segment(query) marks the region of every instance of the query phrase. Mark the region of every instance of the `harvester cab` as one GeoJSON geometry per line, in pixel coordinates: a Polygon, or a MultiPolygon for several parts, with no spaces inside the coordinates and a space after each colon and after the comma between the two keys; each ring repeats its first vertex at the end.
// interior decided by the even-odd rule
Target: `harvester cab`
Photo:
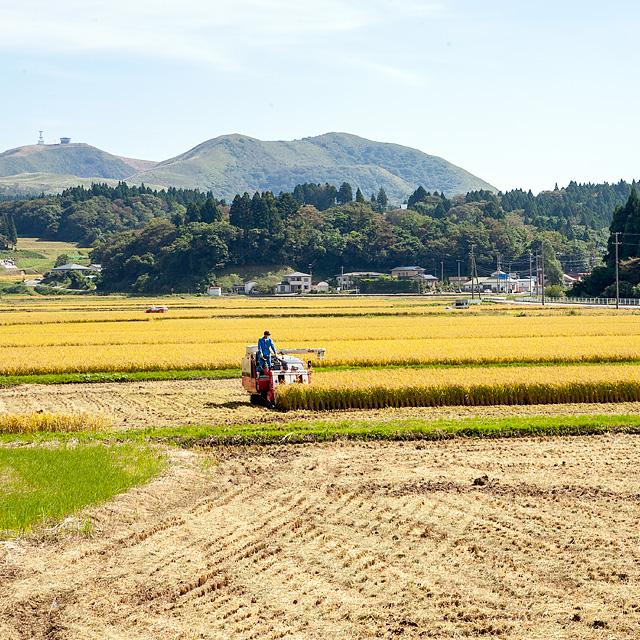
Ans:
{"type": "Polygon", "coordinates": [[[325,349],[319,348],[283,349],[278,351],[276,356],[272,357],[271,368],[266,367],[260,368],[257,346],[252,345],[247,347],[242,363],[242,383],[245,390],[251,394],[251,403],[275,406],[278,388],[283,385],[300,384],[310,384],[312,376],[312,363],[309,359],[306,364],[298,355],[313,354],[321,361],[324,357],[325,349]]]}

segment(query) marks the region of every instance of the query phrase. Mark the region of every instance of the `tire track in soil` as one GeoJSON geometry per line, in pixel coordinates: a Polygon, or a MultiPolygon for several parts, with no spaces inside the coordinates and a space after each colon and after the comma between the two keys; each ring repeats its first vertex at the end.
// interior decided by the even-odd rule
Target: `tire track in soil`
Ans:
{"type": "Polygon", "coordinates": [[[173,450],[171,468],[165,476],[90,512],[96,526],[95,538],[25,539],[0,546],[0,629],[3,639],[108,637],[114,640],[153,638],[299,638],[473,638],[491,636],[516,640],[524,637],[637,638],[640,627],[638,548],[640,544],[640,507],[634,470],[640,462],[640,439],[620,435],[604,437],[417,443],[338,444],[220,450],[211,454],[173,450]],[[471,484],[490,468],[490,485],[478,488],[471,484]],[[598,619],[606,625],[604,632],[592,624],[598,619]]]}

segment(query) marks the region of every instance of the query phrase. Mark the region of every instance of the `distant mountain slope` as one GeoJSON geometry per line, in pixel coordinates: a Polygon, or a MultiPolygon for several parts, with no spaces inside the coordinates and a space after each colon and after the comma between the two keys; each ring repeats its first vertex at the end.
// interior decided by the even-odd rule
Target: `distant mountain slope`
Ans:
{"type": "Polygon", "coordinates": [[[0,153],[0,193],[14,193],[57,192],[69,186],[104,180],[125,180],[130,183],[211,190],[216,196],[231,199],[237,193],[269,190],[274,192],[291,191],[298,184],[306,182],[329,183],[338,186],[344,181],[361,188],[366,197],[383,186],[392,202],[399,202],[421,185],[429,191],[437,190],[450,195],[481,189],[496,190],[490,184],[441,158],[401,145],[376,142],[345,133],[330,133],[319,136],[290,141],[264,141],[237,134],[225,135],[207,141],[176,157],[159,163],[116,156],[84,143],[61,145],[28,145],[0,153]]]}
{"type": "MultiPolygon", "coordinates": [[[[0,196],[18,196],[23,197],[37,195],[42,193],[49,194],[58,194],[66,189],[78,186],[90,187],[94,183],[104,183],[115,187],[120,180],[95,176],[87,177],[49,173],[26,173],[10,176],[0,177],[0,196]]],[[[159,190],[165,187],[162,185],[145,185],[151,188],[159,190]]]]}
{"type": "Polygon", "coordinates": [[[138,172],[156,166],[153,162],[131,159],[115,156],[83,142],[61,145],[30,145],[16,148],[0,153],[0,177],[15,176],[22,174],[59,174],[66,179],[70,176],[85,178],[125,179],[138,172]]]}
{"type": "Polygon", "coordinates": [[[429,155],[415,149],[394,144],[375,142],[345,133],[330,133],[319,136],[292,141],[264,141],[237,134],[221,136],[207,141],[176,157],[165,161],[130,178],[131,182],[211,189],[217,196],[229,198],[244,191],[269,190],[276,192],[293,189],[296,184],[307,182],[328,182],[337,186],[345,180],[355,188],[359,186],[367,196],[383,187],[392,200],[398,201],[407,196],[420,184],[428,190],[444,191],[448,195],[479,189],[496,190],[490,184],[441,158],[429,155]]]}

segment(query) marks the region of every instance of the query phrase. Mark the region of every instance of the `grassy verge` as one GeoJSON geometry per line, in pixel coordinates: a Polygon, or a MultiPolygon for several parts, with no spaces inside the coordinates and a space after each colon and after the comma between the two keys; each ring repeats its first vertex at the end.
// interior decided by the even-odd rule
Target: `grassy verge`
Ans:
{"type": "MultiPolygon", "coordinates": [[[[241,368],[222,368],[216,369],[152,370],[146,371],[49,373],[16,375],[0,375],[0,387],[14,386],[22,384],[63,384],[181,380],[212,379],[232,379],[241,377],[241,368]]],[[[379,370],[406,369],[424,370],[433,369],[506,368],[536,366],[547,366],[551,367],[579,365],[583,366],[616,365],[640,364],[639,359],[625,359],[615,360],[598,358],[590,360],[565,360],[494,362],[430,363],[420,364],[371,364],[335,365],[315,365],[319,371],[328,372],[350,371],[364,369],[375,371],[379,370]]]]}
{"type": "Polygon", "coordinates": [[[167,440],[186,447],[198,446],[291,444],[343,440],[439,440],[460,437],[484,438],[565,435],[590,435],[611,432],[640,433],[640,416],[618,416],[501,418],[497,419],[476,418],[453,420],[439,420],[407,419],[388,421],[355,420],[332,421],[305,421],[256,425],[238,425],[222,428],[190,427],[180,430],[156,431],[146,436],[156,439],[167,440]]]}
{"type": "Polygon", "coordinates": [[[239,378],[241,374],[241,369],[215,369],[211,370],[171,370],[149,371],[117,372],[73,373],[60,373],[0,376],[0,387],[14,386],[22,384],[63,384],[86,383],[125,382],[150,381],[175,380],[210,379],[220,379],[239,378]]]}
{"type": "Polygon", "coordinates": [[[121,431],[66,433],[0,434],[0,442],[25,443],[37,443],[53,440],[64,442],[73,439],[85,443],[90,441],[147,443],[152,442],[170,443],[185,447],[204,446],[263,445],[291,443],[321,442],[339,440],[438,440],[459,437],[509,437],[598,434],[616,432],[640,434],[640,415],[591,415],[587,416],[545,416],[490,418],[479,417],[458,419],[436,420],[417,418],[382,420],[356,418],[341,420],[310,420],[217,426],[210,425],[135,429],[121,431]]]}
{"type": "Polygon", "coordinates": [[[164,459],[149,448],[135,443],[130,443],[108,446],[87,443],[72,447],[65,446],[50,448],[29,447],[25,448],[0,448],[0,538],[28,531],[37,524],[61,518],[80,509],[109,499],[135,485],[146,482],[163,468],[164,459]]]}

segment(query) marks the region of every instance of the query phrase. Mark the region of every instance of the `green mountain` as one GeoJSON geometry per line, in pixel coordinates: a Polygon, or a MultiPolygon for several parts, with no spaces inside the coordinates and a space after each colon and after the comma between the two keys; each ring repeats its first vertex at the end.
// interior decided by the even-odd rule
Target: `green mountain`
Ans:
{"type": "Polygon", "coordinates": [[[355,188],[360,187],[367,196],[383,187],[391,199],[396,202],[408,196],[420,184],[429,191],[438,190],[450,195],[481,189],[496,190],[490,184],[441,158],[401,145],[376,142],[345,133],[329,133],[320,136],[291,141],[264,141],[237,134],[221,136],[204,142],[183,154],[163,162],[130,178],[131,182],[193,188],[211,189],[217,197],[231,198],[237,193],[267,190],[275,192],[290,191],[298,184],[306,182],[321,183],[327,182],[339,186],[344,180],[355,188]]]}
{"type": "Polygon", "coordinates": [[[95,182],[124,180],[132,184],[144,183],[150,186],[196,188],[212,191],[216,197],[231,199],[236,193],[259,191],[292,191],[296,185],[307,182],[339,185],[345,181],[362,190],[367,196],[383,187],[392,202],[399,202],[421,185],[430,192],[436,190],[451,195],[481,189],[496,190],[490,184],[441,158],[411,148],[393,144],[376,142],[345,133],[330,133],[319,136],[290,141],[264,141],[237,134],[221,136],[207,141],[176,157],[159,163],[116,156],[84,143],[24,146],[0,153],[0,194],[55,193],[71,186],[95,182]]]}
{"type": "Polygon", "coordinates": [[[156,163],[115,156],[90,145],[82,143],[73,143],[69,144],[37,145],[23,146],[0,153],[0,177],[19,176],[26,174],[53,174],[66,177],[73,176],[81,178],[125,179],[137,172],[153,167],[156,163]]]}

